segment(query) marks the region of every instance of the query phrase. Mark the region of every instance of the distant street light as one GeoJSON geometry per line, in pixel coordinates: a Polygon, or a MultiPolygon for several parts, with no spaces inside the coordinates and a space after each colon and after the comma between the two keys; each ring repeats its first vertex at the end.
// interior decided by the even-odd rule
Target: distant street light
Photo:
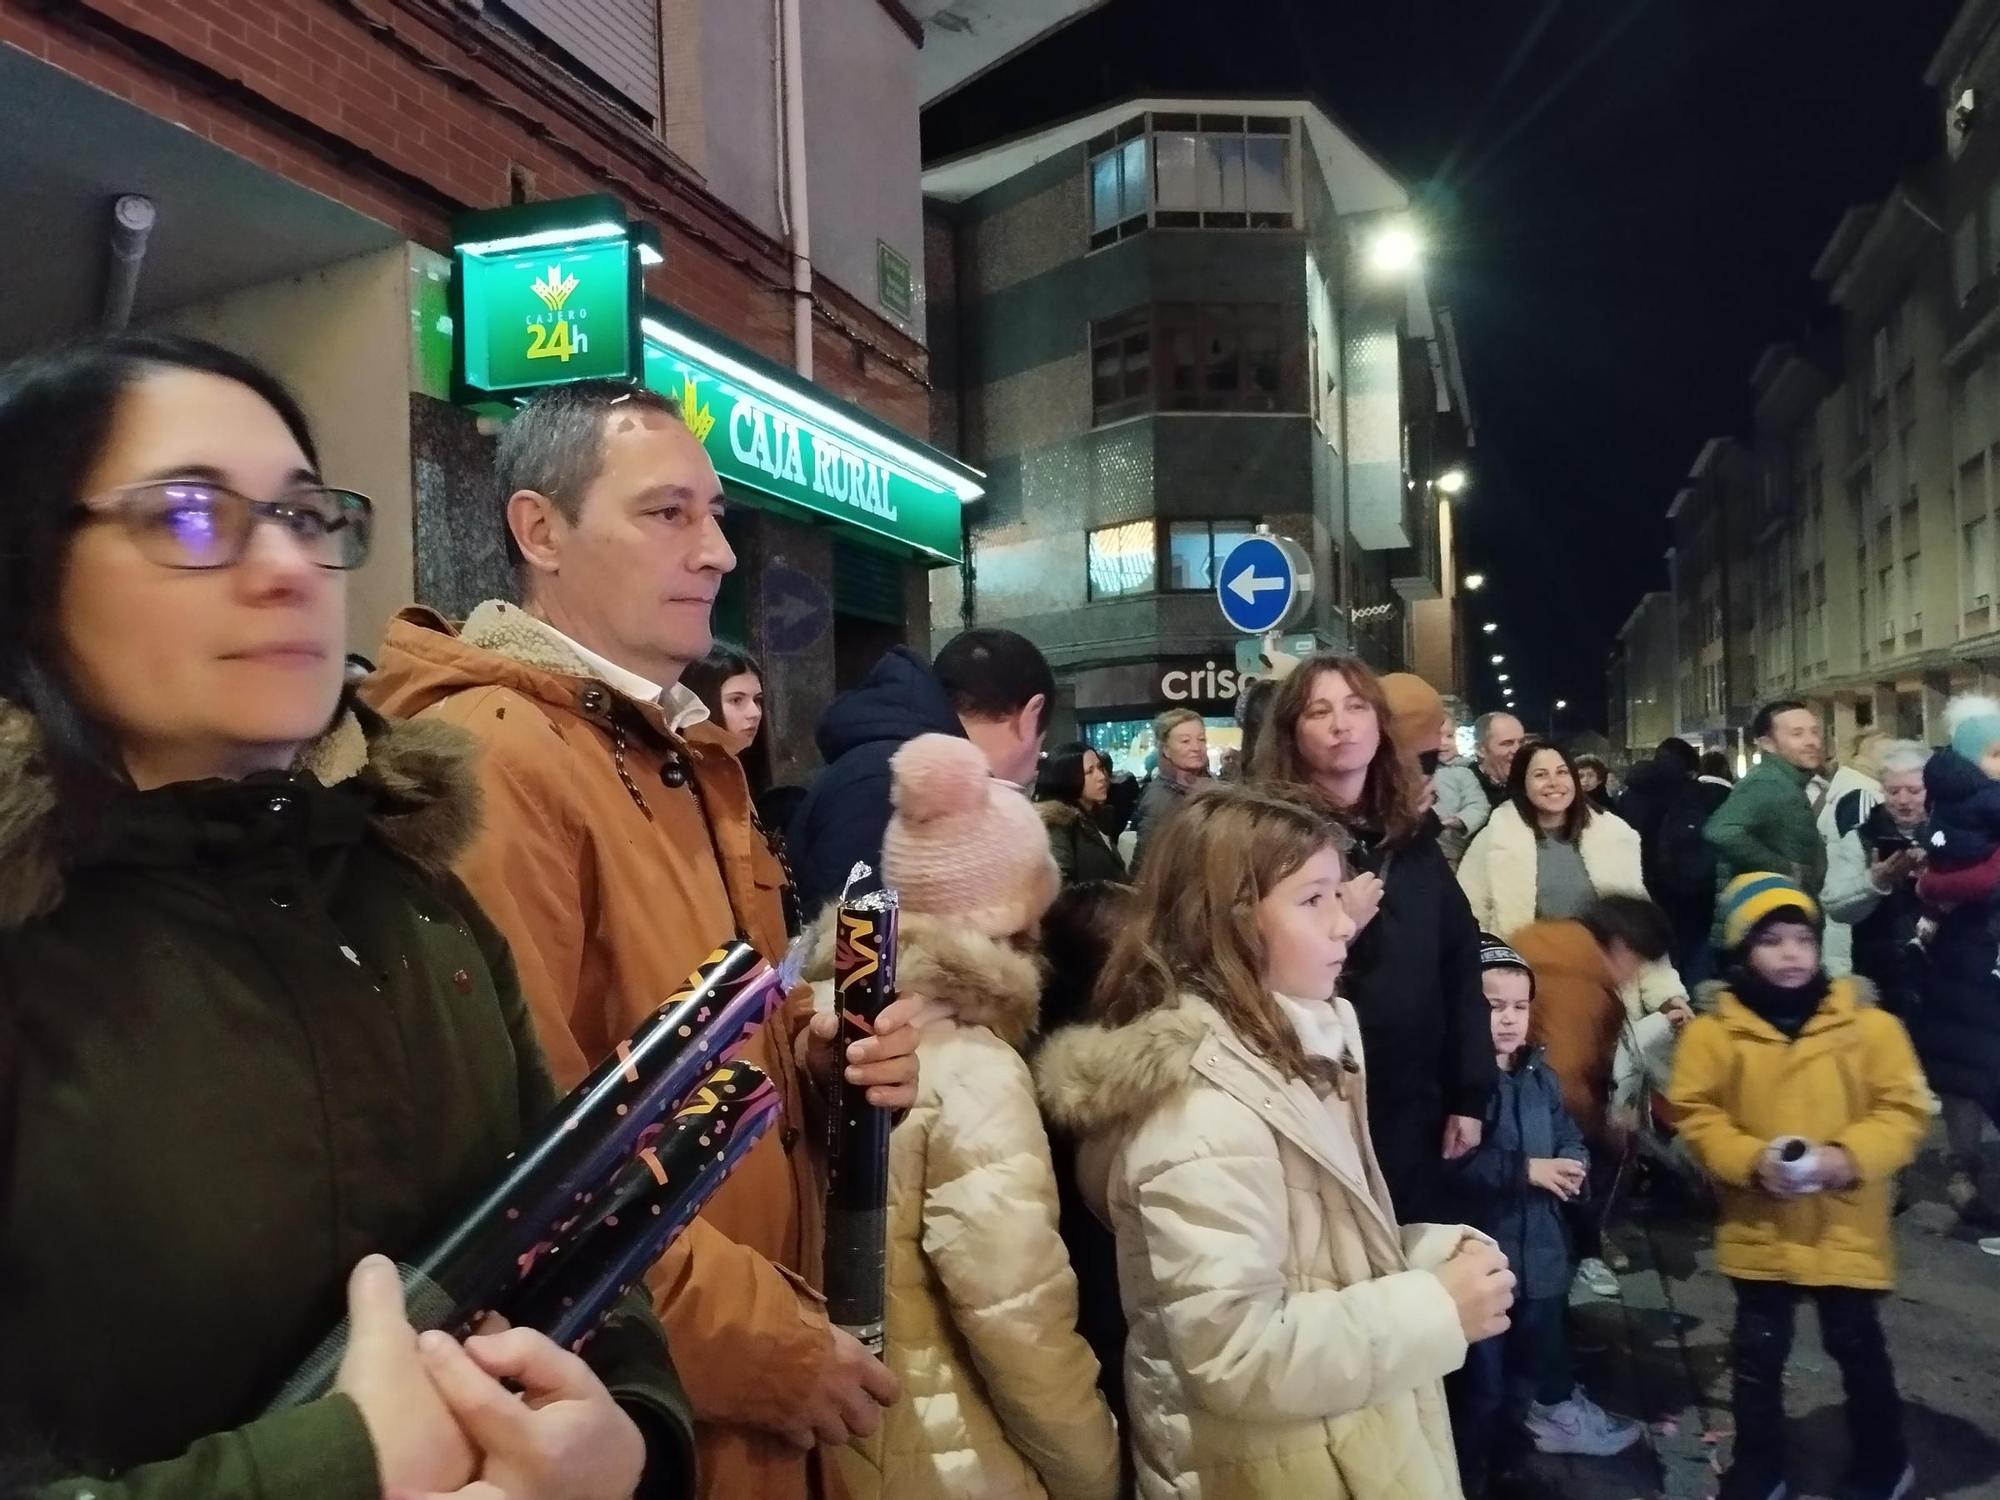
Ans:
{"type": "Polygon", "coordinates": [[[1469,476],[1463,467],[1453,467],[1445,472],[1436,479],[1435,486],[1440,493],[1449,496],[1455,496],[1463,492],[1469,484],[1469,476]]]}
{"type": "Polygon", "coordinates": [[[1505,664],[1506,659],[1504,654],[1494,654],[1491,658],[1491,663],[1496,666],[1505,664]]]}
{"type": "Polygon", "coordinates": [[[1421,261],[1423,246],[1421,239],[1409,223],[1398,220],[1386,224],[1376,231],[1367,248],[1367,264],[1371,271],[1380,276],[1399,276],[1411,271],[1421,261]]]}
{"type": "Polygon", "coordinates": [[[1486,576],[1482,573],[1475,572],[1465,575],[1464,586],[1469,591],[1477,591],[1483,587],[1486,581],[1486,576]]]}
{"type": "Polygon", "coordinates": [[[1498,627],[1496,622],[1487,622],[1482,627],[1482,632],[1489,635],[1493,634],[1497,631],[1498,627]]]}
{"type": "Polygon", "coordinates": [[[1510,681],[1510,675],[1506,673],[1500,673],[1497,680],[1504,685],[1510,681]]]}
{"type": "Polygon", "coordinates": [[[1559,711],[1566,710],[1568,706],[1567,700],[1559,699],[1555,703],[1554,708],[1559,711]]]}

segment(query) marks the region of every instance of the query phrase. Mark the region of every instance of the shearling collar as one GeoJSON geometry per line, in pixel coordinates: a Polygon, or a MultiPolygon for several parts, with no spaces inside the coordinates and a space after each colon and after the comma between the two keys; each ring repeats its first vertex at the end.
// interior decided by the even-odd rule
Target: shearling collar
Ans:
{"type": "Polygon", "coordinates": [[[1153,1010],[1120,1027],[1089,1024],[1065,1028],[1051,1036],[1036,1058],[1034,1072],[1043,1107],[1052,1122],[1077,1134],[1089,1134],[1144,1114],[1190,1082],[1194,1058],[1216,1019],[1209,1005],[1190,997],[1173,1007],[1153,1010]]]}
{"type": "MultiPolygon", "coordinates": [[[[333,728],[302,752],[294,770],[330,787],[359,778],[375,797],[371,818],[376,833],[394,849],[432,873],[445,873],[478,833],[481,800],[472,761],[477,749],[469,736],[452,725],[425,721],[391,724],[363,707],[343,713],[333,728]]],[[[65,889],[65,860],[58,827],[58,793],[46,760],[41,728],[29,711],[0,699],[0,931],[11,930],[59,906],[65,889]]]]}
{"type": "Polygon", "coordinates": [[[708,710],[691,690],[678,683],[650,694],[642,691],[636,674],[606,671],[607,663],[589,660],[564,634],[518,606],[493,599],[476,606],[459,633],[467,645],[492,652],[529,667],[558,675],[603,681],[640,705],[659,704],[671,728],[678,732],[708,718],[708,710]]]}
{"type": "MultiPolygon", "coordinates": [[[[954,1008],[960,1024],[984,1026],[1014,1048],[1021,1049],[1037,1029],[1044,967],[1039,957],[942,918],[907,912],[900,917],[896,965],[897,987],[954,1008]]],[[[832,980],[833,905],[817,920],[804,977],[812,981],[832,980]]]]}

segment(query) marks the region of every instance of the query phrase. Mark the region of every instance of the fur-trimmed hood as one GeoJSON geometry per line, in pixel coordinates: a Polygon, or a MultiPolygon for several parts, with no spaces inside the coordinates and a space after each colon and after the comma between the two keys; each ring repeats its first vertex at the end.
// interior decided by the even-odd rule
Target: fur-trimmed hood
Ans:
{"type": "MultiPolygon", "coordinates": [[[[374,795],[373,827],[387,844],[431,874],[444,874],[475,838],[480,826],[480,794],[472,761],[476,746],[465,732],[444,723],[391,723],[359,705],[343,711],[333,728],[303,751],[294,770],[330,787],[356,779],[374,795]]],[[[0,931],[11,930],[60,906],[73,857],[62,846],[57,787],[46,760],[42,730],[32,713],[0,699],[0,931]]]]}
{"type": "Polygon", "coordinates": [[[1083,1136],[1142,1115],[1190,1081],[1195,1055],[1217,1021],[1211,1006],[1188,996],[1175,1006],[1151,1011],[1120,1027],[1089,1024],[1065,1028],[1051,1036],[1036,1058],[1034,1069],[1042,1106],[1051,1123],[1083,1136]]]}
{"type": "MultiPolygon", "coordinates": [[[[1038,956],[944,919],[906,911],[900,915],[896,965],[897,987],[955,1008],[960,1023],[985,1027],[1019,1050],[1037,1030],[1044,966],[1038,956]]],[[[830,982],[833,976],[834,906],[829,906],[816,923],[804,977],[815,982],[830,982]]]]}

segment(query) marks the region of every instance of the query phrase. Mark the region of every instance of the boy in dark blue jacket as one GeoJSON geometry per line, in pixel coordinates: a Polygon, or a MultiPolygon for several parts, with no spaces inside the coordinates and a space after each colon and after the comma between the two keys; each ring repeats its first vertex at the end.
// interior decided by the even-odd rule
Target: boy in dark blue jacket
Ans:
{"type": "Polygon", "coordinates": [[[1505,1475],[1520,1462],[1529,1441],[1542,1453],[1604,1456],[1622,1452],[1642,1436],[1641,1424],[1611,1417],[1586,1396],[1573,1378],[1564,1317],[1575,1264],[1561,1205],[1585,1192],[1589,1156],[1582,1133],[1564,1108],[1561,1081],[1527,1040],[1535,976],[1525,960],[1501,939],[1482,933],[1479,959],[1500,1081],[1485,1116],[1482,1144],[1456,1167],[1461,1211],[1467,1222],[1496,1239],[1518,1280],[1510,1331],[1473,1347],[1450,1389],[1463,1485],[1469,1500],[1485,1494],[1489,1477],[1505,1475]]]}

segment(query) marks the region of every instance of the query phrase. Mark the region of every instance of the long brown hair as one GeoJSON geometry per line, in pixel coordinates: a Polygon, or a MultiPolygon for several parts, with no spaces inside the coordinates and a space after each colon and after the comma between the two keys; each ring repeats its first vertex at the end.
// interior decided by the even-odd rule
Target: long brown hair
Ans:
{"type": "Polygon", "coordinates": [[[1298,729],[1319,678],[1328,673],[1339,673],[1353,693],[1375,712],[1380,738],[1357,805],[1334,812],[1349,829],[1380,835],[1391,846],[1406,842],[1421,824],[1420,789],[1414,768],[1402,759],[1391,740],[1389,707],[1379,677],[1360,659],[1323,652],[1303,661],[1280,686],[1269,711],[1269,721],[1258,739],[1251,774],[1258,781],[1296,786],[1311,786],[1313,778],[1298,748],[1298,729]]]}
{"type": "Polygon", "coordinates": [[[1305,788],[1209,783],[1191,791],[1154,837],[1142,868],[1134,917],[1124,925],[1098,980],[1092,1007],[1114,1026],[1175,1004],[1189,991],[1210,1002],[1248,1047],[1288,1077],[1330,1083],[1335,1066],[1307,1055],[1265,980],[1265,955],[1257,921],[1259,902],[1321,849],[1344,851],[1348,841],[1323,798],[1305,788]]]}

